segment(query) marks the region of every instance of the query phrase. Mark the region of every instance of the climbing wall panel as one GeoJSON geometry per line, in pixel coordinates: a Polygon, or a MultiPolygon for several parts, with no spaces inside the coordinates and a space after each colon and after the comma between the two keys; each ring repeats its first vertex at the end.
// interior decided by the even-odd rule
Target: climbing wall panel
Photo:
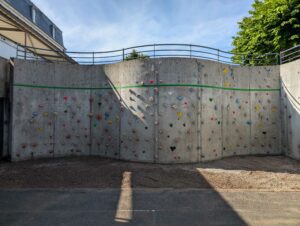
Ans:
{"type": "Polygon", "coordinates": [[[164,59],[158,62],[158,69],[160,86],[159,90],[158,111],[158,140],[159,162],[172,162],[176,163],[185,162],[198,162],[198,152],[197,148],[198,144],[197,126],[198,122],[197,119],[198,101],[197,103],[198,88],[193,86],[198,83],[198,69],[196,61],[194,61],[183,59],[164,59]],[[177,86],[168,86],[175,83],[177,86]]]}
{"type": "Polygon", "coordinates": [[[295,159],[300,159],[300,141],[299,137],[300,119],[300,91],[299,87],[300,81],[300,70],[299,65],[300,59],[299,60],[282,65],[281,66],[281,81],[282,91],[281,89],[282,97],[282,103],[281,108],[283,112],[281,117],[282,123],[282,145],[284,153],[289,156],[295,159]]]}
{"type": "Polygon", "coordinates": [[[155,153],[155,111],[156,97],[155,88],[151,86],[156,85],[156,80],[157,76],[154,72],[152,65],[150,61],[130,61],[123,64],[123,72],[121,76],[122,83],[121,96],[122,101],[120,110],[121,112],[121,159],[127,159],[137,161],[153,162],[155,153]]]}
{"type": "MultiPolygon", "coordinates": [[[[54,64],[16,60],[14,73],[12,129],[12,160],[21,160],[42,157],[53,157],[76,155],[94,155],[133,161],[171,163],[195,162],[219,159],[226,156],[252,154],[281,154],[281,138],[279,76],[279,67],[247,67],[231,66],[209,61],[190,59],[165,58],[161,59],[133,60],[111,65],[88,66],[65,64],[54,64]]],[[[298,153],[299,145],[297,139],[297,111],[284,91],[281,97],[285,109],[282,114],[286,121],[284,129],[286,136],[287,151],[293,157],[298,153]]],[[[294,96],[300,96],[296,88],[299,81],[286,81],[292,84],[291,91],[295,90],[294,96]]]]}
{"type": "Polygon", "coordinates": [[[90,121],[92,114],[90,111],[91,101],[90,90],[89,90],[91,82],[91,74],[92,70],[91,66],[86,66],[59,64],[55,64],[55,79],[56,85],[65,88],[56,90],[54,102],[55,102],[55,138],[54,153],[55,157],[75,155],[89,155],[90,153],[91,142],[90,129],[90,121]]]}
{"type": "Polygon", "coordinates": [[[251,68],[251,78],[250,89],[252,89],[251,96],[251,154],[277,154],[281,153],[281,149],[280,144],[281,141],[280,130],[281,125],[280,120],[280,95],[279,88],[280,90],[279,77],[279,69],[276,67],[257,67],[255,68],[251,68]],[[269,89],[279,89],[273,91],[269,89]],[[262,90],[267,88],[267,91],[262,90]],[[255,89],[260,89],[256,91],[255,89]]]}
{"type": "Polygon", "coordinates": [[[221,74],[223,74],[223,87],[225,88],[223,92],[223,118],[222,122],[223,130],[223,157],[235,155],[245,155],[249,153],[250,149],[250,128],[251,124],[250,111],[250,95],[249,86],[250,82],[251,72],[248,67],[239,67],[235,66],[221,65],[221,74]]]}
{"type": "Polygon", "coordinates": [[[120,91],[118,88],[120,85],[120,73],[119,66],[105,65],[107,66],[96,66],[93,74],[91,87],[98,88],[96,89],[92,89],[91,92],[92,119],[91,123],[92,139],[92,147],[91,154],[101,156],[115,158],[119,158],[120,152],[120,143],[119,139],[120,133],[120,91]]]}
{"type": "Polygon", "coordinates": [[[41,85],[47,85],[52,86],[54,79],[54,68],[48,64],[34,62],[26,63],[26,67],[24,67],[25,62],[21,61],[17,61],[14,71],[13,85],[13,96],[12,111],[13,115],[12,120],[12,158],[14,161],[44,157],[53,157],[54,131],[54,117],[53,113],[54,103],[54,95],[55,91],[52,89],[46,89],[37,88],[41,85]],[[31,84],[33,88],[20,86],[24,84],[31,84]]]}
{"type": "Polygon", "coordinates": [[[204,161],[215,159],[220,159],[222,156],[222,99],[223,91],[217,87],[222,87],[223,83],[223,72],[220,72],[221,68],[218,63],[207,61],[202,61],[201,72],[201,78],[200,83],[206,87],[201,88],[201,128],[201,160],[204,161]]]}

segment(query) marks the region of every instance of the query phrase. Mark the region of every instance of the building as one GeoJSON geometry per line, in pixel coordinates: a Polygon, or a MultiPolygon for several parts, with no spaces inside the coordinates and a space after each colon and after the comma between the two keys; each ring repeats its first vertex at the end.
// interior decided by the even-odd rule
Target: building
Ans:
{"type": "Polygon", "coordinates": [[[13,57],[28,59],[43,59],[53,61],[53,60],[72,61],[65,52],[66,50],[63,43],[63,35],[61,30],[37,7],[29,0],[0,0],[0,57],[8,58],[13,57]]]}

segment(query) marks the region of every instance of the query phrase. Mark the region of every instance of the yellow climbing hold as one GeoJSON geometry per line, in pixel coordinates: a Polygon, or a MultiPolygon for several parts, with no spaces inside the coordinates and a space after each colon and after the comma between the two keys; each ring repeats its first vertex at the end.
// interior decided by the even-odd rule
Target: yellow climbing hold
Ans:
{"type": "Polygon", "coordinates": [[[181,112],[177,112],[178,121],[179,120],[181,120],[183,115],[183,113],[181,112]]]}
{"type": "Polygon", "coordinates": [[[230,71],[229,70],[228,68],[224,68],[223,71],[224,74],[226,74],[230,71]]]}
{"type": "Polygon", "coordinates": [[[112,123],[112,120],[109,120],[108,123],[110,125],[112,125],[113,121],[112,123]]]}
{"type": "Polygon", "coordinates": [[[255,105],[255,111],[258,112],[260,111],[260,105],[256,104],[258,105],[255,105]]]}
{"type": "Polygon", "coordinates": [[[226,88],[231,87],[231,83],[227,82],[224,82],[224,87],[226,88]]]}
{"type": "Polygon", "coordinates": [[[43,115],[44,117],[48,117],[49,113],[48,115],[48,112],[44,112],[43,115]]]}
{"type": "Polygon", "coordinates": [[[277,112],[277,107],[273,106],[275,107],[272,107],[272,112],[277,112]]]}

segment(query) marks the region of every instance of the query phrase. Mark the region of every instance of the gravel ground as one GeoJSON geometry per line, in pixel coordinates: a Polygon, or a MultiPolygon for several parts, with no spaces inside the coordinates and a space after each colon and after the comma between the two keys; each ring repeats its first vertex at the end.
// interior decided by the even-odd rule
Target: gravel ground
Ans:
{"type": "Polygon", "coordinates": [[[223,189],[244,189],[284,191],[300,191],[300,162],[281,156],[266,157],[248,156],[246,157],[233,157],[206,163],[171,165],[151,164],[133,163],[93,157],[81,157],[40,160],[36,160],[16,163],[4,162],[0,162],[0,188],[118,188],[122,187],[143,188],[173,188],[180,189],[184,188],[223,189]],[[124,180],[124,175],[128,175],[130,173],[130,180],[124,180]]]}

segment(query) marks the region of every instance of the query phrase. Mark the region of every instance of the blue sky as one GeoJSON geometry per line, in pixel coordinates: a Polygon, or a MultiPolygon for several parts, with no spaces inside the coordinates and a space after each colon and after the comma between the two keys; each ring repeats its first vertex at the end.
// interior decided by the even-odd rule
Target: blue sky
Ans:
{"type": "Polygon", "coordinates": [[[251,7],[253,0],[86,0],[82,1],[74,0],[31,0],[63,31],[64,39],[64,44],[69,51],[100,51],[116,49],[143,44],[164,43],[183,43],[204,45],[217,48],[224,50],[231,50],[231,45],[232,37],[236,34],[238,27],[237,22],[247,15],[251,7]]]}

